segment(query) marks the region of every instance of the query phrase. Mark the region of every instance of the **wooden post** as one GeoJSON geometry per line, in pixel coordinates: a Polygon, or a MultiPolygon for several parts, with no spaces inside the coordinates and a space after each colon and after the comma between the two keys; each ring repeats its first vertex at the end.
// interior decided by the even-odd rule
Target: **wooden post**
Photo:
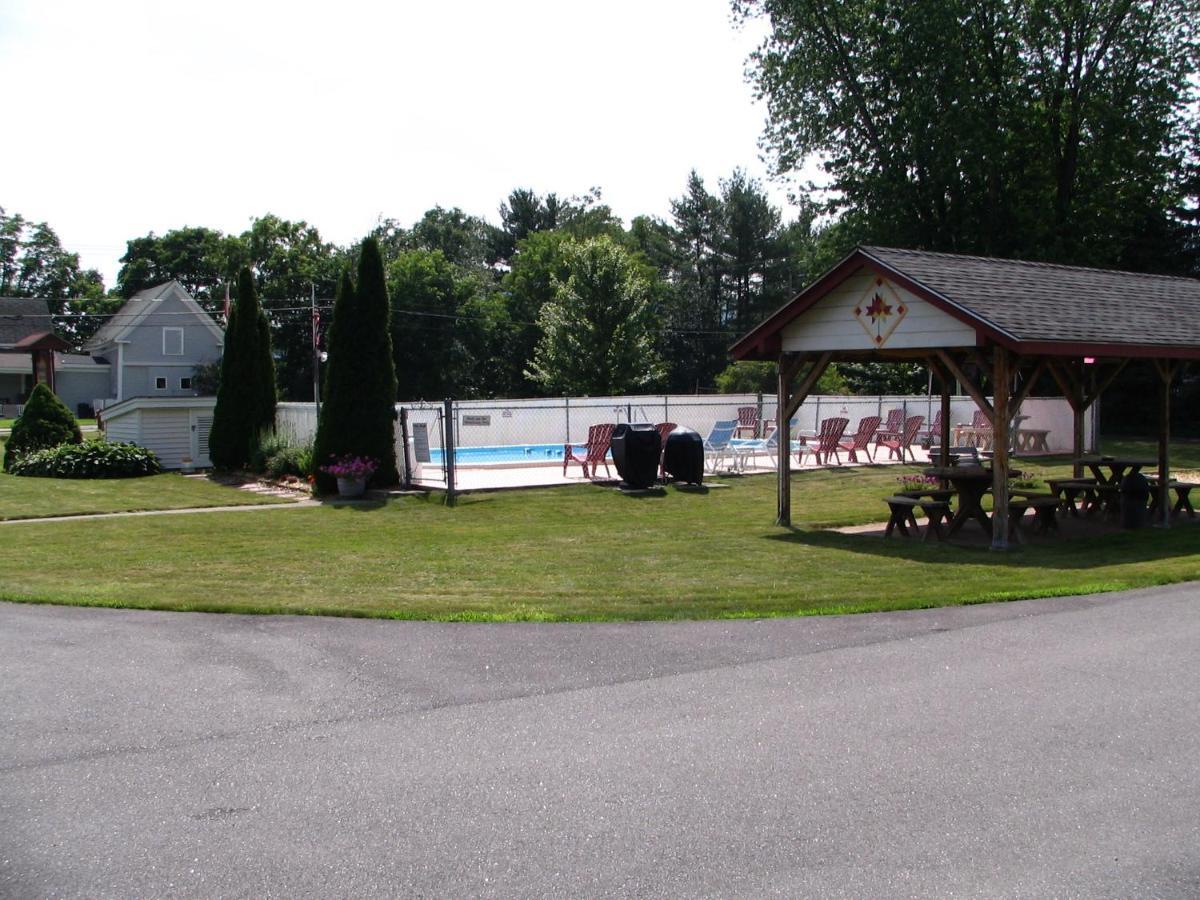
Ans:
{"type": "Polygon", "coordinates": [[[790,527],[791,523],[790,510],[791,506],[790,485],[790,461],[791,445],[788,413],[791,383],[795,375],[796,367],[793,363],[794,354],[781,354],[778,364],[778,376],[776,422],[777,433],[780,437],[778,459],[778,504],[776,525],[790,527]]]}
{"type": "Polygon", "coordinates": [[[1158,492],[1160,521],[1158,524],[1165,528],[1170,526],[1171,510],[1169,499],[1170,495],[1169,439],[1170,429],[1170,400],[1171,386],[1175,372],[1174,366],[1170,363],[1161,363],[1155,359],[1155,364],[1162,382],[1162,391],[1160,399],[1160,425],[1158,439],[1158,475],[1159,479],[1158,492]]]}
{"type": "Polygon", "coordinates": [[[1008,351],[998,344],[994,349],[993,374],[993,484],[993,514],[992,519],[993,533],[991,549],[1003,551],[1008,549],[1008,503],[1009,499],[1008,482],[1008,454],[1010,421],[1010,363],[1008,351]]]}
{"type": "Polygon", "coordinates": [[[791,526],[790,505],[790,420],[815,386],[832,359],[832,352],[826,352],[814,360],[795,392],[791,392],[791,384],[799,372],[805,358],[795,353],[782,353],[779,359],[777,425],[780,441],[778,476],[778,506],[777,525],[787,527],[791,526]]]}
{"type": "Polygon", "coordinates": [[[941,422],[939,439],[942,450],[942,457],[938,464],[945,466],[949,465],[949,449],[951,437],[951,385],[948,377],[944,376],[939,378],[941,390],[940,402],[941,422]]]}

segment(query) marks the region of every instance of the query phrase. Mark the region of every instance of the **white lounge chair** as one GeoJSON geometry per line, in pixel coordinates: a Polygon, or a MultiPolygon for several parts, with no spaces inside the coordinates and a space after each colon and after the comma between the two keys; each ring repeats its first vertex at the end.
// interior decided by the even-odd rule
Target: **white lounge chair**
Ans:
{"type": "Polygon", "coordinates": [[[740,456],[733,446],[732,439],[738,425],[737,420],[719,420],[714,423],[709,435],[705,438],[703,443],[706,469],[714,475],[723,462],[727,462],[726,468],[736,471],[740,471],[740,456]]]}

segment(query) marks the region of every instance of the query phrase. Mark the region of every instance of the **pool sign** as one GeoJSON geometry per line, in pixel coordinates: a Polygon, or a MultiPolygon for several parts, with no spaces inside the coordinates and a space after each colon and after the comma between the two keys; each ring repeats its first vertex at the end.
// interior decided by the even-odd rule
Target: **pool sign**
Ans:
{"type": "Polygon", "coordinates": [[[461,419],[462,426],[490,426],[490,415],[476,415],[464,414],[461,419]]]}
{"type": "Polygon", "coordinates": [[[908,312],[907,306],[889,283],[881,278],[875,278],[854,308],[853,314],[875,347],[882,347],[908,312]]]}

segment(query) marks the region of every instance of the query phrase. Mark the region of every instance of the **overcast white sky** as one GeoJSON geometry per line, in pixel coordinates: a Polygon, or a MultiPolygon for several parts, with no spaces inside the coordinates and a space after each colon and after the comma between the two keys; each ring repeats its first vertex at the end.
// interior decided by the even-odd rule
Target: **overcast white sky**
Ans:
{"type": "MultiPolygon", "coordinates": [[[[358,239],[382,216],[410,224],[438,203],[497,221],[497,206],[515,186],[571,196],[594,186],[625,221],[640,213],[665,215],[694,166],[712,189],[738,165],[767,182],[757,143],[765,117],[743,75],[746,57],[761,36],[760,22],[738,31],[730,21],[728,0],[513,0],[507,3],[467,0],[315,3],[304,0],[213,0],[187,4],[168,0],[1,0],[0,5],[0,82],[8,86],[9,133],[0,150],[0,206],[36,221],[46,220],[87,267],[98,267],[111,287],[127,239],[196,224],[238,234],[254,217],[270,212],[318,226],[324,238],[342,244],[358,239]]],[[[784,188],[767,184],[782,207],[784,188]]]]}

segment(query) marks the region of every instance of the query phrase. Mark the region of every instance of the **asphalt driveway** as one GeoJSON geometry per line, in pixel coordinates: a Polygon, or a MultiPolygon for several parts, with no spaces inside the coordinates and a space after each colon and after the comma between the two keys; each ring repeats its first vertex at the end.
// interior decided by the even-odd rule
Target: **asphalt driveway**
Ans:
{"type": "Polygon", "coordinates": [[[788,620],[610,625],[481,625],[156,613],[0,604],[0,896],[806,896],[1200,896],[1200,588],[1188,585],[1120,594],[904,613],[788,620]]]}

